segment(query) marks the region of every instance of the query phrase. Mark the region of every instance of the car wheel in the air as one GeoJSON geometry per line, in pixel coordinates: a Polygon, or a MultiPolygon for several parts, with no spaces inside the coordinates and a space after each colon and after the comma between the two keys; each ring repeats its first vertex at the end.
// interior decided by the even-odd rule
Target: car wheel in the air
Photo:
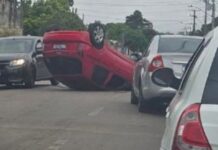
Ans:
{"type": "Polygon", "coordinates": [[[104,46],[105,34],[105,30],[103,25],[99,22],[95,22],[95,23],[90,24],[88,28],[89,33],[90,37],[90,40],[94,47],[98,49],[102,49],[104,46]]]}

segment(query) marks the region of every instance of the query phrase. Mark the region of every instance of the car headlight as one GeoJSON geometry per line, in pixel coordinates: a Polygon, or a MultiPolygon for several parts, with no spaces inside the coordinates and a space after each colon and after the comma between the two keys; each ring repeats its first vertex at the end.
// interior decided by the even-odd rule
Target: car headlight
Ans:
{"type": "Polygon", "coordinates": [[[10,62],[10,66],[20,66],[24,65],[25,61],[24,59],[16,59],[18,60],[14,60],[10,62]]]}

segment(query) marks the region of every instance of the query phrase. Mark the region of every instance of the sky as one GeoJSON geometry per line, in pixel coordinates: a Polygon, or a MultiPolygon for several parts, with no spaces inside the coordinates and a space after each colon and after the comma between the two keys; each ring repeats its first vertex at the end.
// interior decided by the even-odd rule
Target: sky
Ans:
{"type": "MultiPolygon", "coordinates": [[[[121,22],[125,22],[125,17],[131,14],[136,10],[140,10],[142,13],[144,18],[151,21],[154,25],[154,29],[160,32],[164,32],[179,33],[177,32],[188,30],[188,31],[192,30],[193,18],[193,11],[194,7],[197,10],[196,15],[197,13],[197,19],[196,21],[198,30],[204,22],[204,6],[203,0],[74,0],[74,7],[77,8],[79,16],[82,17],[84,13],[84,22],[87,24],[95,21],[96,20],[100,21],[103,23],[107,23],[112,22],[116,23],[121,22]],[[190,7],[191,4],[193,7],[190,7]]],[[[212,21],[211,20],[211,11],[208,11],[208,22],[212,21]]],[[[217,4],[218,6],[218,1],[217,4]]]]}

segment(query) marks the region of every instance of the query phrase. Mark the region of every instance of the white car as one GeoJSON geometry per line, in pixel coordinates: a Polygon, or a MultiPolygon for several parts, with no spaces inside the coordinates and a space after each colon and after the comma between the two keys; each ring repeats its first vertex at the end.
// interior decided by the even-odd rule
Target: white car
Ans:
{"type": "Polygon", "coordinates": [[[218,28],[209,33],[205,38],[196,52],[191,59],[186,70],[182,80],[176,78],[174,74],[172,69],[168,68],[164,68],[160,69],[153,73],[152,78],[153,82],[159,86],[168,87],[172,87],[179,90],[167,110],[166,118],[166,127],[161,146],[160,150],[218,150],[218,28]]]}
{"type": "Polygon", "coordinates": [[[176,90],[169,88],[165,88],[155,85],[151,80],[151,76],[155,70],[166,67],[174,69],[175,76],[180,77],[183,75],[184,69],[189,60],[200,44],[203,38],[202,37],[194,36],[170,35],[156,35],[153,39],[144,56],[141,60],[137,62],[134,68],[132,88],[131,95],[131,104],[138,104],[138,111],[141,112],[148,111],[152,104],[163,103],[169,103],[175,95],[176,90]]]}

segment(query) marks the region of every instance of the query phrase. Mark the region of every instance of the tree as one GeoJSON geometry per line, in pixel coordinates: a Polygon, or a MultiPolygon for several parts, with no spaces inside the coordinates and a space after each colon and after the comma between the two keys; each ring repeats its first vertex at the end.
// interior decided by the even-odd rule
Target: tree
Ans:
{"type": "Polygon", "coordinates": [[[141,51],[143,52],[146,48],[149,42],[149,39],[145,36],[141,30],[134,30],[130,29],[129,31],[128,29],[125,35],[125,39],[124,46],[128,47],[130,50],[135,51],[141,51]]]}
{"type": "Polygon", "coordinates": [[[115,23],[110,23],[106,25],[107,37],[110,39],[118,41],[122,46],[127,47],[131,50],[134,51],[141,51],[145,50],[148,45],[149,41],[158,33],[154,30],[153,31],[153,27],[152,23],[144,18],[143,17],[141,12],[137,10],[131,15],[126,17],[126,22],[124,23],[119,23],[113,24],[115,23]]]}
{"type": "Polygon", "coordinates": [[[145,50],[148,44],[149,40],[143,33],[143,31],[138,29],[133,29],[131,28],[127,25],[123,23],[116,23],[118,24],[112,23],[110,23],[106,25],[107,37],[109,39],[117,41],[123,45],[123,46],[128,48],[133,51],[141,51],[145,50]]]}
{"type": "Polygon", "coordinates": [[[137,10],[131,15],[126,17],[126,24],[130,27],[134,29],[144,29],[142,30],[147,29],[152,29],[153,27],[152,23],[144,18],[143,17],[141,12],[137,10]]]}
{"type": "Polygon", "coordinates": [[[74,4],[74,0],[69,0],[69,5],[71,8],[74,4]]]}
{"type": "Polygon", "coordinates": [[[37,35],[41,36],[42,35],[47,31],[58,29],[67,30],[77,30],[84,29],[85,27],[81,19],[73,12],[71,12],[70,6],[71,8],[73,4],[73,0],[38,0],[32,3],[31,5],[30,2],[32,0],[24,0],[23,6],[24,8],[24,24],[23,26],[24,34],[37,35]]]}

